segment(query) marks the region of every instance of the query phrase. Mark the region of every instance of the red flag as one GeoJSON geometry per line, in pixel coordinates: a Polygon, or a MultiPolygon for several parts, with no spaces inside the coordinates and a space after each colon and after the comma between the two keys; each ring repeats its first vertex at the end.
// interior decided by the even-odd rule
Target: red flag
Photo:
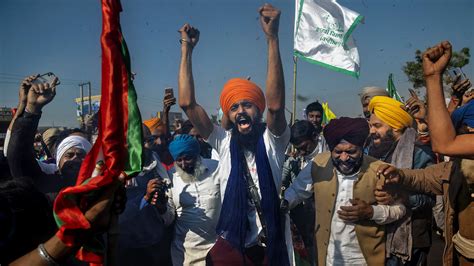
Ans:
{"type": "MultiPolygon", "coordinates": [[[[60,228],[57,235],[66,245],[70,246],[74,245],[76,239],[85,230],[90,228],[90,223],[85,217],[82,211],[89,201],[99,194],[102,188],[117,180],[120,174],[135,175],[141,171],[142,161],[142,146],[141,117],[136,101],[136,92],[133,85],[128,50],[120,28],[119,14],[121,10],[120,0],[102,0],[102,9],[103,23],[101,39],[102,55],[102,77],[101,98],[99,114],[99,131],[97,140],[92,149],[83,162],[77,179],[76,186],[67,188],[61,191],[54,204],[54,211],[56,222],[60,228]],[[102,161],[101,170],[94,172],[99,161],[102,161]]],[[[102,263],[102,254],[103,248],[96,243],[85,243],[77,255],[79,259],[98,264],[102,263]]]]}

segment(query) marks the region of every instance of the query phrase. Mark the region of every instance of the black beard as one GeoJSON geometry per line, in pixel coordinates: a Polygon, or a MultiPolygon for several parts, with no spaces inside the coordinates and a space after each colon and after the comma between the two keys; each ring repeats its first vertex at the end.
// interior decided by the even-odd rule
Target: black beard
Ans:
{"type": "Polygon", "coordinates": [[[339,172],[345,175],[351,175],[357,172],[360,168],[362,164],[363,160],[363,155],[355,162],[354,163],[352,168],[350,171],[346,171],[341,168],[340,165],[342,162],[341,160],[337,159],[331,158],[334,166],[339,172]]]}
{"type": "Polygon", "coordinates": [[[263,123],[252,124],[252,128],[250,132],[246,134],[241,134],[235,124],[233,126],[232,132],[232,136],[237,138],[237,139],[239,146],[253,153],[257,152],[256,151],[257,144],[259,137],[263,134],[264,128],[264,127],[263,123]]]}
{"type": "Polygon", "coordinates": [[[382,157],[388,157],[389,153],[394,150],[396,141],[392,131],[388,131],[386,136],[385,137],[381,139],[381,143],[378,145],[376,147],[373,143],[374,139],[372,134],[370,137],[370,142],[368,151],[368,155],[369,155],[377,159],[381,159],[379,158],[385,159],[387,159],[382,157]]]}

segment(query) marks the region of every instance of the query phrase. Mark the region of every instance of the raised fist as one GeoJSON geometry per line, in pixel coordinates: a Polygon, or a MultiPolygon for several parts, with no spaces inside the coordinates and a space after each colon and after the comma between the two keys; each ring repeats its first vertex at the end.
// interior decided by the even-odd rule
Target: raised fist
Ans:
{"type": "Polygon", "coordinates": [[[439,44],[431,48],[429,48],[424,52],[422,57],[423,61],[423,70],[425,78],[436,75],[437,76],[441,76],[445,70],[450,60],[452,52],[452,46],[448,41],[444,41],[439,44]]]}
{"type": "Polygon", "coordinates": [[[260,20],[262,27],[263,30],[267,37],[268,38],[274,38],[278,36],[279,22],[281,11],[278,9],[269,4],[265,4],[261,7],[260,7],[258,11],[260,15],[260,20]]]}
{"type": "Polygon", "coordinates": [[[193,27],[190,25],[186,23],[178,30],[180,32],[181,36],[181,43],[184,44],[186,43],[192,47],[196,46],[199,40],[200,33],[198,29],[193,27]]]}

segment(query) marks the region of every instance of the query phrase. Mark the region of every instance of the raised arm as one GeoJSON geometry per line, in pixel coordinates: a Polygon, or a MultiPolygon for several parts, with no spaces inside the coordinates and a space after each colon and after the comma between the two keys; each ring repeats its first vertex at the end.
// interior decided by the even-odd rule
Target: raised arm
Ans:
{"type": "Polygon", "coordinates": [[[213,125],[208,115],[202,106],[196,103],[193,75],[192,70],[192,56],[193,48],[197,45],[199,38],[199,31],[188,24],[185,24],[179,31],[181,35],[181,58],[179,70],[178,87],[178,97],[180,106],[186,114],[193,125],[197,129],[199,134],[204,138],[207,139],[213,130],[213,125]]]}
{"type": "Polygon", "coordinates": [[[165,132],[164,133],[167,139],[171,139],[170,128],[169,115],[170,109],[172,106],[176,104],[176,100],[173,95],[172,88],[171,91],[167,90],[165,90],[165,95],[163,101],[163,115],[162,120],[165,132]]]}
{"type": "Polygon", "coordinates": [[[270,4],[266,4],[259,9],[261,26],[266,36],[268,47],[268,64],[266,85],[267,115],[267,124],[268,128],[273,134],[278,136],[282,134],[287,126],[285,115],[285,88],[283,71],[279,49],[279,41],[278,37],[279,21],[281,12],[270,4]]]}
{"type": "Polygon", "coordinates": [[[10,140],[8,144],[8,152],[7,157],[12,176],[17,177],[28,176],[32,178],[38,178],[42,173],[35,158],[33,147],[34,137],[37,130],[42,108],[52,100],[56,93],[56,86],[57,78],[50,83],[33,84],[31,79],[28,90],[22,92],[23,86],[20,89],[20,101],[19,110],[15,116],[15,120],[12,124],[10,140]],[[24,100],[24,95],[27,95],[26,102],[24,100]],[[25,106],[21,107],[23,101],[25,106]]]}
{"type": "Polygon", "coordinates": [[[428,115],[430,118],[429,125],[432,147],[433,151],[450,156],[457,156],[470,157],[474,156],[474,136],[470,135],[456,135],[456,132],[445,104],[442,82],[442,76],[450,60],[452,51],[452,45],[447,41],[446,41],[426,50],[423,55],[423,70],[426,83],[428,100],[428,115]]]}

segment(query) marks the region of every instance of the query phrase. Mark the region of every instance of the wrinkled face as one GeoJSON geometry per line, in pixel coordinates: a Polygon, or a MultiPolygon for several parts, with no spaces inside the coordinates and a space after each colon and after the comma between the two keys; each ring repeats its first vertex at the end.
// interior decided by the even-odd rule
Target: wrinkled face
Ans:
{"type": "Polygon", "coordinates": [[[345,175],[349,175],[357,172],[362,164],[362,160],[363,156],[362,147],[360,147],[343,140],[331,151],[331,155],[332,159],[334,165],[338,171],[345,175]]]}
{"type": "Polygon", "coordinates": [[[82,149],[77,147],[71,147],[64,153],[60,160],[59,167],[61,174],[71,177],[77,177],[78,173],[79,173],[80,167],[86,155],[86,151],[82,149]]]}
{"type": "Polygon", "coordinates": [[[371,114],[368,107],[369,107],[369,105],[371,98],[367,97],[366,97],[362,103],[363,115],[364,113],[365,118],[369,119],[371,115],[371,114]]]}
{"type": "Polygon", "coordinates": [[[197,158],[196,156],[184,155],[179,157],[175,160],[176,165],[182,169],[185,172],[189,174],[193,174],[194,173],[196,164],[197,158]]]}
{"type": "Polygon", "coordinates": [[[310,154],[315,150],[318,143],[317,140],[311,139],[313,140],[309,139],[303,141],[297,145],[294,145],[295,148],[298,156],[302,156],[304,157],[310,154]]]}
{"type": "Polygon", "coordinates": [[[255,124],[259,122],[259,118],[260,114],[258,109],[256,105],[251,102],[247,100],[243,100],[239,102],[232,105],[229,111],[229,117],[230,121],[234,124],[239,133],[243,135],[249,134],[252,130],[255,124]]]}
{"type": "Polygon", "coordinates": [[[319,128],[321,127],[322,120],[323,116],[321,112],[317,111],[312,111],[307,114],[307,120],[312,123],[314,127],[319,128]]]}
{"type": "Polygon", "coordinates": [[[374,146],[377,147],[383,144],[391,143],[397,140],[395,136],[394,131],[390,126],[379,119],[375,114],[371,114],[369,122],[370,132],[370,137],[374,146]]]}

